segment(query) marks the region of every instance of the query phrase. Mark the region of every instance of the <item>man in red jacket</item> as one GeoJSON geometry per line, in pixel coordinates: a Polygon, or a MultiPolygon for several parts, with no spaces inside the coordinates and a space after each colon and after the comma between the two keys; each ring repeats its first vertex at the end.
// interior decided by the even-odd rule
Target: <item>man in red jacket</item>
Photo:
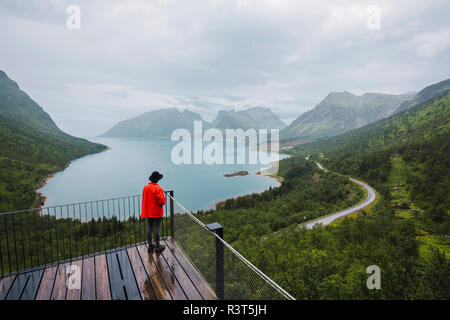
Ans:
{"type": "Polygon", "coordinates": [[[161,252],[165,249],[165,245],[160,245],[160,231],[161,223],[163,215],[163,206],[165,205],[166,201],[163,189],[156,183],[163,178],[163,175],[156,171],[148,178],[151,182],[146,185],[143,190],[143,198],[142,205],[141,218],[148,218],[148,252],[151,253],[154,249],[157,253],[161,252]],[[152,230],[154,225],[155,227],[155,234],[156,248],[152,242],[152,230]]]}

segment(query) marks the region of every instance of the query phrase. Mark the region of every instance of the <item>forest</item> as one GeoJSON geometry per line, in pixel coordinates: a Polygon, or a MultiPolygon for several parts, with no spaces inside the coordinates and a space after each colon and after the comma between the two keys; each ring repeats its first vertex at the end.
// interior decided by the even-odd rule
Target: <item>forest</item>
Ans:
{"type": "Polygon", "coordinates": [[[28,209],[36,205],[37,198],[36,189],[42,179],[49,174],[64,169],[71,160],[88,154],[105,150],[106,146],[89,142],[83,139],[71,137],[59,131],[49,132],[38,131],[13,119],[8,119],[0,115],[0,212],[28,209]]]}
{"type": "MultiPolygon", "coordinates": [[[[284,186],[264,195],[269,202],[261,201],[258,206],[252,207],[252,199],[263,195],[255,195],[233,200],[228,209],[220,209],[215,212],[200,212],[198,216],[204,222],[217,221],[224,225],[225,239],[254,264],[273,279],[297,299],[448,299],[450,295],[450,287],[447,280],[450,269],[449,251],[438,246],[431,246],[426,255],[422,254],[420,241],[416,236],[420,231],[419,222],[428,223],[427,215],[420,219],[399,219],[394,209],[389,206],[388,198],[381,195],[376,204],[355,217],[347,218],[325,227],[318,226],[311,230],[297,227],[300,221],[282,217],[284,212],[283,207],[294,212],[297,198],[302,192],[292,190],[285,193],[281,192],[284,186]],[[366,285],[367,275],[366,268],[371,265],[379,265],[382,273],[382,290],[369,290],[366,285]],[[272,215],[273,221],[287,219],[283,232],[275,232],[277,227],[263,222],[272,215]]],[[[281,163],[286,177],[286,184],[312,181],[313,175],[317,173],[311,163],[294,158],[287,167],[284,159],[281,163]]],[[[327,201],[321,202],[324,193],[314,191],[314,186],[304,189],[307,200],[304,207],[300,206],[292,217],[300,217],[308,212],[308,218],[335,211],[326,206],[327,201]],[[315,203],[314,209],[306,205],[310,201],[315,203]]],[[[335,175],[330,178],[322,176],[323,182],[332,188],[337,188],[342,184],[334,184],[335,175]]],[[[339,190],[334,196],[330,195],[329,201],[339,201],[339,190]]]]}

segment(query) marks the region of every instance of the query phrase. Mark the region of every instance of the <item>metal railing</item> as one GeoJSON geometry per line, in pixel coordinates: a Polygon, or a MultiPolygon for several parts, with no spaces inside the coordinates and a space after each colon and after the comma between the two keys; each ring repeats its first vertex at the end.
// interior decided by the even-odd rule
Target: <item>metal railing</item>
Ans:
{"type": "MultiPolygon", "coordinates": [[[[141,195],[117,198],[17,211],[13,212],[0,213],[0,277],[10,274],[68,260],[75,260],[86,256],[118,250],[126,246],[146,241],[147,237],[147,224],[140,217],[142,199],[141,195]]],[[[168,237],[173,230],[170,225],[173,220],[173,203],[169,196],[173,191],[165,191],[166,201],[161,228],[161,237],[168,237]]]]}
{"type": "Polygon", "coordinates": [[[199,220],[196,216],[186,209],[170,195],[169,197],[174,202],[175,213],[173,226],[175,230],[175,238],[178,245],[204,278],[215,291],[219,299],[254,300],[294,300],[296,299],[292,296],[245,258],[223,239],[223,227],[217,223],[206,225],[199,220]]]}
{"type": "MultiPolygon", "coordinates": [[[[89,256],[121,250],[125,247],[139,243],[144,243],[147,239],[147,224],[140,218],[142,195],[117,198],[11,212],[0,213],[0,278],[63,262],[76,260],[89,256]]],[[[270,300],[295,299],[223,240],[223,227],[217,223],[205,225],[193,214],[184,208],[173,196],[173,191],[165,192],[166,201],[161,228],[161,238],[171,236],[199,272],[214,290],[219,299],[231,299],[248,300],[257,299],[270,300]]]]}

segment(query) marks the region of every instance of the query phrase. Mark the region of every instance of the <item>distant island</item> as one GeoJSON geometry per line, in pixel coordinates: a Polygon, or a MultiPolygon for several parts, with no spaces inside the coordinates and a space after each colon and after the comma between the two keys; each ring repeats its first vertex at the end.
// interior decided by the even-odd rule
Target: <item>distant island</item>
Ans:
{"type": "Polygon", "coordinates": [[[237,172],[226,174],[223,175],[226,177],[242,176],[250,175],[249,174],[249,172],[247,171],[237,171],[237,172]]]}
{"type": "Polygon", "coordinates": [[[180,111],[176,108],[172,107],[147,112],[133,118],[121,121],[109,130],[100,136],[105,137],[134,138],[132,137],[147,138],[152,137],[165,138],[170,137],[175,129],[179,128],[183,128],[193,132],[193,125],[194,121],[201,121],[203,129],[214,128],[221,130],[232,129],[241,129],[246,130],[250,128],[259,129],[280,129],[286,127],[286,124],[268,108],[258,107],[254,107],[239,111],[227,111],[221,110],[213,122],[204,121],[200,115],[194,112],[188,110],[180,111]]]}

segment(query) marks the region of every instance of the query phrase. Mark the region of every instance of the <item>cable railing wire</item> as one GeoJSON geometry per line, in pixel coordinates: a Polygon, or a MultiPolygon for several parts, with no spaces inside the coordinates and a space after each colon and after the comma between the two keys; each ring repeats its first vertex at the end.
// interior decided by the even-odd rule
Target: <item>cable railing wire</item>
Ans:
{"type": "MultiPolygon", "coordinates": [[[[262,299],[283,299],[294,300],[296,299],[292,296],[244,257],[223,239],[213,232],[201,221],[193,214],[179,203],[176,199],[169,195],[178,208],[176,218],[182,214],[186,215],[202,228],[204,233],[215,237],[212,239],[218,239],[228,250],[224,250],[225,258],[225,298],[237,299],[241,298],[246,299],[252,299],[252,297],[262,299]],[[239,281],[233,281],[233,278],[243,278],[243,275],[246,275],[245,286],[250,287],[250,291],[242,296],[238,297],[230,293],[230,287],[232,289],[233,285],[239,285],[239,281]],[[255,276],[255,274],[267,285],[258,287],[255,276]],[[254,293],[260,291],[260,295],[251,295],[254,293]]],[[[205,266],[199,269],[204,275],[212,274],[211,265],[215,264],[211,261],[206,262],[195,259],[194,263],[198,268],[198,264],[205,266]]],[[[185,251],[189,251],[191,243],[186,247],[183,246],[183,237],[189,238],[189,234],[180,234],[177,229],[175,238],[177,242],[185,251]]],[[[213,276],[209,276],[207,280],[213,288],[215,283],[213,276]]],[[[187,257],[193,258],[188,252],[187,257]]],[[[188,232],[193,233],[192,228],[188,232]]],[[[205,235],[201,241],[205,241],[205,235]]],[[[176,221],[175,226],[179,225],[176,221]]],[[[237,292],[231,291],[233,293],[237,292]]]]}

